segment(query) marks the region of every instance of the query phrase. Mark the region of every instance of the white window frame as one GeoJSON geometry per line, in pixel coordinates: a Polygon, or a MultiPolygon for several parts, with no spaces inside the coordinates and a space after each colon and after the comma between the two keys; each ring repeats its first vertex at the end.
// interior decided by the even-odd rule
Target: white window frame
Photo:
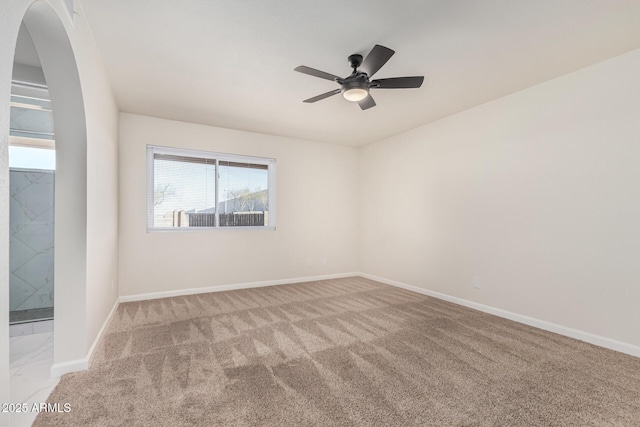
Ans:
{"type": "Polygon", "coordinates": [[[197,150],[153,145],[147,145],[147,232],[191,232],[215,230],[276,230],[276,159],[197,150]],[[162,154],[205,158],[215,160],[216,175],[215,180],[215,203],[216,227],[154,227],[154,202],[153,191],[155,178],[154,163],[154,153],[162,154]],[[269,202],[268,219],[268,225],[262,226],[220,226],[218,209],[219,201],[219,163],[222,161],[267,165],[268,170],[268,198],[269,202]]]}

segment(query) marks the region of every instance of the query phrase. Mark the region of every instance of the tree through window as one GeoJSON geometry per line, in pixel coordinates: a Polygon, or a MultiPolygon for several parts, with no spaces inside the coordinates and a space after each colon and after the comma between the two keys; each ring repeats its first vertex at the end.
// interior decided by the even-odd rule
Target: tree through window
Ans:
{"type": "Polygon", "coordinates": [[[166,229],[245,227],[275,227],[274,203],[275,159],[270,159],[152,146],[148,146],[148,229],[166,229]]]}

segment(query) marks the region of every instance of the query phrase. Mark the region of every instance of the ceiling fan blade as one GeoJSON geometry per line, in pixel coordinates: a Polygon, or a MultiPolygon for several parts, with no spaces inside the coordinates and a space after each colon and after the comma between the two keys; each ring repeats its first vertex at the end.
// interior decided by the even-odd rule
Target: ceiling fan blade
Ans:
{"type": "Polygon", "coordinates": [[[370,94],[367,97],[362,100],[358,102],[359,105],[362,110],[366,110],[375,106],[376,106],[376,104],[374,100],[370,94]]]}
{"type": "Polygon", "coordinates": [[[389,89],[408,88],[419,88],[422,84],[424,80],[424,76],[414,76],[410,77],[402,77],[379,79],[371,81],[370,86],[373,88],[389,89]]]}
{"type": "Polygon", "coordinates": [[[309,103],[313,103],[337,94],[341,92],[341,89],[335,89],[335,90],[328,92],[322,94],[305,100],[302,102],[309,103]]]}
{"type": "Polygon", "coordinates": [[[396,52],[384,46],[379,45],[375,45],[373,48],[364,60],[362,64],[359,68],[359,71],[363,71],[370,77],[372,77],[393,55],[396,52]]]}
{"type": "Polygon", "coordinates": [[[299,66],[294,69],[294,70],[302,73],[321,78],[329,80],[334,81],[337,79],[341,78],[332,74],[317,70],[309,67],[303,66],[299,66]]]}

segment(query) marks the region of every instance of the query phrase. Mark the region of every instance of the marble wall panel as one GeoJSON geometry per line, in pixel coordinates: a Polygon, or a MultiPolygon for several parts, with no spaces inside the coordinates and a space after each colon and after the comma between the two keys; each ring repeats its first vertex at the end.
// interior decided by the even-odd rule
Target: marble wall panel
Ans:
{"type": "Polygon", "coordinates": [[[10,170],[10,190],[11,194],[10,205],[10,311],[52,307],[54,286],[53,280],[54,234],[54,171],[33,171],[21,169],[10,170]]]}

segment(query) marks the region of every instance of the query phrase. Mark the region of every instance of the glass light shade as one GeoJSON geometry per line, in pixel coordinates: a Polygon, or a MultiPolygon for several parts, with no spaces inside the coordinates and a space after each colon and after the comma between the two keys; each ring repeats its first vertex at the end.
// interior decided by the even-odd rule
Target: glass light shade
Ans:
{"type": "Polygon", "coordinates": [[[368,91],[364,89],[360,88],[352,88],[343,92],[343,96],[346,100],[354,102],[357,102],[362,100],[368,96],[368,91]]]}

